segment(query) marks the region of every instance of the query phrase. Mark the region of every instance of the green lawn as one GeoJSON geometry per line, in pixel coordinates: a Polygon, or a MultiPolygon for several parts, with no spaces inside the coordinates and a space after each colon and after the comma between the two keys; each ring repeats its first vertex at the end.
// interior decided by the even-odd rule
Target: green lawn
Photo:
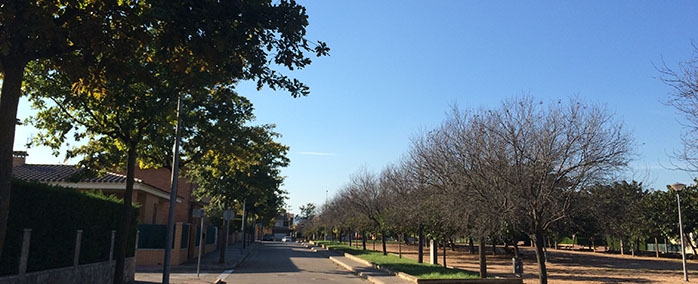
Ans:
{"type": "Polygon", "coordinates": [[[442,266],[423,263],[419,264],[416,260],[405,258],[400,258],[395,255],[389,254],[385,256],[380,252],[366,250],[366,251],[359,249],[350,247],[346,244],[327,241],[316,241],[317,244],[324,244],[326,247],[343,251],[374,263],[382,267],[401,272],[423,279],[470,279],[479,278],[479,274],[463,270],[446,268],[442,266]]]}

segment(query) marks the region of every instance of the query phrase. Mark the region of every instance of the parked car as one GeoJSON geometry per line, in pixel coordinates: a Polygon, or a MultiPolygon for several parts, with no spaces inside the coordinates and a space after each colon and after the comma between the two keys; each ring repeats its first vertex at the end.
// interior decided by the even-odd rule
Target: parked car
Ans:
{"type": "Polygon", "coordinates": [[[292,237],[288,236],[284,236],[281,240],[283,242],[290,242],[292,241],[292,237]]]}
{"type": "Polygon", "coordinates": [[[262,240],[265,241],[274,241],[274,235],[270,234],[267,234],[263,236],[262,240]]]}

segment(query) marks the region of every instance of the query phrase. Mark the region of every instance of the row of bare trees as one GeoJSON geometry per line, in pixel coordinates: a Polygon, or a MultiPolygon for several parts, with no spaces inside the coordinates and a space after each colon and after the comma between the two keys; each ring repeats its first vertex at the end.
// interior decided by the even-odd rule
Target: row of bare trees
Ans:
{"type": "Polygon", "coordinates": [[[579,205],[590,189],[599,184],[608,184],[627,164],[632,154],[633,137],[604,107],[583,102],[575,98],[547,104],[525,96],[505,101],[497,108],[463,111],[455,107],[439,126],[412,139],[411,147],[401,162],[387,167],[377,174],[364,169],[351,177],[349,181],[323,209],[316,223],[322,227],[331,228],[339,235],[349,232],[374,232],[381,236],[385,253],[385,239],[390,233],[403,238],[407,234],[425,235],[432,239],[441,241],[457,236],[468,236],[480,240],[480,273],[483,278],[487,276],[484,244],[489,240],[503,240],[513,244],[523,238],[529,238],[535,243],[540,282],[547,283],[544,248],[544,239],[558,225],[569,221],[571,217],[589,213],[591,208],[579,205]]]}

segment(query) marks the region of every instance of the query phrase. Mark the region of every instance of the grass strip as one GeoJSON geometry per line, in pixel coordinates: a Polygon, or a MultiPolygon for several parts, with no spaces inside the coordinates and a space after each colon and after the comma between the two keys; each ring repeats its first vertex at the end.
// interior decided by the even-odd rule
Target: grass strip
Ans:
{"type": "Polygon", "coordinates": [[[479,274],[468,271],[459,269],[446,268],[442,266],[425,263],[419,263],[415,260],[407,258],[401,258],[393,254],[384,255],[380,252],[354,248],[342,243],[327,241],[316,241],[315,243],[324,245],[328,248],[333,249],[340,250],[394,271],[402,272],[416,277],[422,279],[472,279],[479,278],[479,274]]]}

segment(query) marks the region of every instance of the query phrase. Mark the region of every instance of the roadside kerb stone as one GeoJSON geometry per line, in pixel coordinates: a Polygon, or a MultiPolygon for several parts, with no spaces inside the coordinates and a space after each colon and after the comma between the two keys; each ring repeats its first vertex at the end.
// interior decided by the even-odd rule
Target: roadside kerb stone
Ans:
{"type": "Polygon", "coordinates": [[[371,266],[377,269],[382,270],[390,274],[396,275],[398,277],[405,280],[415,283],[419,283],[419,278],[418,278],[414,276],[403,272],[393,271],[391,269],[383,267],[379,265],[361,258],[354,255],[348,253],[344,253],[344,256],[355,261],[362,263],[368,266],[371,266]]]}
{"type": "MultiPolygon", "coordinates": [[[[523,279],[519,278],[499,278],[477,279],[421,279],[409,274],[402,272],[397,272],[348,253],[344,253],[344,257],[368,266],[381,270],[405,280],[413,283],[424,284],[523,284],[523,279]]],[[[367,280],[367,278],[359,274],[349,265],[342,263],[330,256],[332,260],[349,270],[367,280]]],[[[314,249],[313,246],[318,246],[311,242],[309,248],[314,249]]],[[[323,244],[322,247],[327,250],[333,250],[323,244]]],[[[456,269],[456,268],[448,266],[448,268],[456,269]]]]}

